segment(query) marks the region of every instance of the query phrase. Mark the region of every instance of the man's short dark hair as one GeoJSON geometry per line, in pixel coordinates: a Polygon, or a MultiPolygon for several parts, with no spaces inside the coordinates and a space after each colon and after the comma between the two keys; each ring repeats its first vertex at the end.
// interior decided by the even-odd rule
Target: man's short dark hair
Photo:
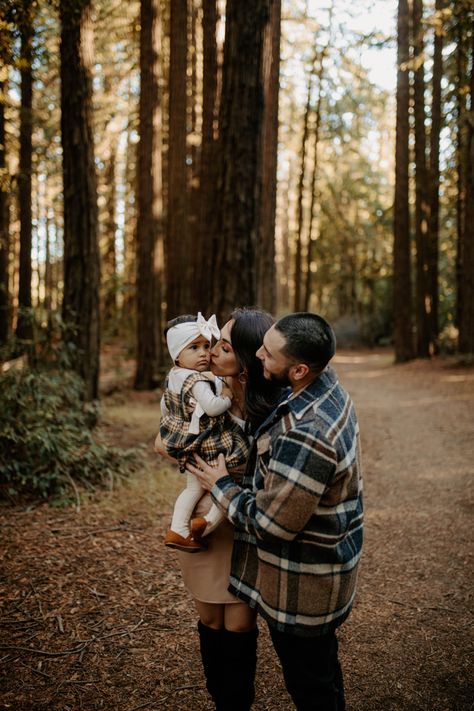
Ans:
{"type": "Polygon", "coordinates": [[[336,339],[332,328],[327,321],[317,314],[306,312],[298,312],[283,317],[276,322],[275,327],[285,338],[286,344],[282,351],[283,355],[296,362],[303,363],[309,366],[312,372],[321,372],[334,355],[336,347],[336,339]]]}

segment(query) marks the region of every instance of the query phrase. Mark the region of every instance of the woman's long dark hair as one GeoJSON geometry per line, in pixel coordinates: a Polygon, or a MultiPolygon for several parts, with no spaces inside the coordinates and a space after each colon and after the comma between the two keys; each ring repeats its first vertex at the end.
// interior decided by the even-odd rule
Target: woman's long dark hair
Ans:
{"type": "Polygon", "coordinates": [[[246,378],[245,400],[246,418],[250,425],[250,430],[252,434],[266,418],[275,407],[283,390],[275,383],[264,378],[262,362],[256,357],[256,351],[261,347],[265,333],[275,322],[272,316],[268,313],[259,309],[247,308],[238,308],[232,313],[230,318],[234,321],[231,333],[231,340],[233,348],[242,371],[246,378]]]}

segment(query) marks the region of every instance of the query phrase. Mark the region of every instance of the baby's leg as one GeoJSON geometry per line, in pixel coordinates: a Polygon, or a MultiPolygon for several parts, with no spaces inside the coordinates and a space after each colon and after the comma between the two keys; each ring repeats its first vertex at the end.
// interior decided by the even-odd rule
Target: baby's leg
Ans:
{"type": "Polygon", "coordinates": [[[208,513],[203,517],[207,522],[207,524],[204,533],[201,535],[205,536],[212,532],[225,518],[225,514],[220,510],[216,504],[212,504],[212,505],[208,513]]]}
{"type": "Polygon", "coordinates": [[[185,538],[187,538],[190,532],[189,525],[191,515],[197,503],[202,496],[204,491],[196,477],[192,474],[188,472],[186,475],[186,487],[179,495],[176,500],[171,525],[171,530],[185,538]]]}

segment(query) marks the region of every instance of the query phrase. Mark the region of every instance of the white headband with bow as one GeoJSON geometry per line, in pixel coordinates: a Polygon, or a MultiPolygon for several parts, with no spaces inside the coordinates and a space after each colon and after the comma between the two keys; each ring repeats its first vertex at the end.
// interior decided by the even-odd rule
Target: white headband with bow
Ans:
{"type": "Polygon", "coordinates": [[[177,359],[181,351],[194,340],[200,336],[202,336],[210,342],[213,336],[218,340],[220,337],[220,331],[217,325],[216,316],[212,315],[207,321],[199,311],[196,322],[187,322],[178,324],[169,329],[166,336],[168,349],[173,362],[177,359]]]}

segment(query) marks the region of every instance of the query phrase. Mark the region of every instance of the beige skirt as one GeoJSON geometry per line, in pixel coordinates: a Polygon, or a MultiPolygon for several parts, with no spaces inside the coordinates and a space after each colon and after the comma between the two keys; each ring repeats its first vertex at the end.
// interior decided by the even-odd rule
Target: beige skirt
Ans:
{"type": "MultiPolygon", "coordinates": [[[[223,604],[242,602],[228,591],[234,535],[234,529],[231,523],[226,519],[210,534],[204,539],[208,545],[207,550],[196,553],[177,552],[185,587],[196,600],[206,603],[223,604]]],[[[212,503],[211,494],[205,494],[195,508],[195,515],[202,516],[208,512],[212,503]]]]}

